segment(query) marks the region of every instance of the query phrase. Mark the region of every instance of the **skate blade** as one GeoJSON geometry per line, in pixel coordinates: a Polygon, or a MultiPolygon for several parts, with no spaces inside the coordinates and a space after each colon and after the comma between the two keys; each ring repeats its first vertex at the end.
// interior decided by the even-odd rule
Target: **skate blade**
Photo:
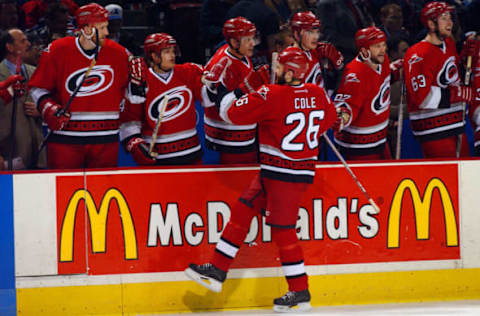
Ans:
{"type": "Polygon", "coordinates": [[[299,313],[308,311],[312,308],[309,302],[304,302],[302,303],[298,303],[298,305],[294,306],[274,305],[273,310],[278,313],[299,313]]]}
{"type": "Polygon", "coordinates": [[[222,283],[212,278],[204,276],[196,272],[190,268],[188,268],[184,271],[187,276],[188,277],[197,283],[207,288],[208,289],[217,293],[221,292],[222,288],[222,283]]]}

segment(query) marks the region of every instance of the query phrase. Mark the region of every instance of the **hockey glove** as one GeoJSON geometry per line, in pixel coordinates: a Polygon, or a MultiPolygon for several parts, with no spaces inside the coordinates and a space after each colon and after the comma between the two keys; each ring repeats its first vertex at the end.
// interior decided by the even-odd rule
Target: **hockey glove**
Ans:
{"type": "Polygon", "coordinates": [[[452,104],[462,102],[471,103],[474,99],[474,91],[472,87],[459,85],[451,85],[450,87],[449,85],[450,97],[450,104],[452,104]]]}
{"type": "Polygon", "coordinates": [[[146,79],[148,68],[143,58],[141,57],[130,56],[129,59],[130,71],[129,73],[130,77],[130,81],[134,84],[139,86],[143,85],[146,81],[146,79]]]}
{"type": "Polygon", "coordinates": [[[219,82],[221,82],[225,75],[228,68],[232,61],[227,57],[223,57],[219,62],[213,65],[209,71],[205,71],[202,77],[202,81],[206,86],[209,91],[216,93],[216,88],[219,82]]]}
{"type": "Polygon", "coordinates": [[[40,106],[42,115],[44,122],[48,125],[49,129],[55,131],[63,129],[65,125],[69,122],[70,118],[70,114],[68,112],[64,112],[62,107],[60,105],[56,104],[49,100],[45,100],[40,106]]]}
{"type": "Polygon", "coordinates": [[[126,145],[125,147],[127,151],[131,153],[135,161],[139,165],[154,165],[157,161],[152,157],[151,157],[149,153],[148,144],[143,138],[135,136],[126,141],[126,145]]]}
{"type": "Polygon", "coordinates": [[[12,100],[13,95],[19,84],[24,90],[23,84],[20,82],[25,80],[25,78],[20,75],[12,75],[9,77],[4,81],[0,82],[0,97],[4,102],[6,104],[10,103],[12,100]]]}
{"type": "Polygon", "coordinates": [[[466,66],[467,58],[468,56],[472,56],[472,66],[476,65],[477,60],[480,56],[480,40],[475,39],[475,36],[471,36],[464,41],[461,53],[460,54],[460,59],[466,66]]]}
{"type": "Polygon", "coordinates": [[[239,88],[244,94],[250,93],[255,91],[263,85],[270,83],[270,74],[269,65],[264,64],[255,71],[250,72],[244,79],[242,83],[240,83],[239,88]]]}
{"type": "Polygon", "coordinates": [[[325,58],[329,60],[335,68],[337,70],[339,70],[343,68],[344,64],[344,58],[342,54],[331,44],[327,42],[318,42],[316,50],[318,55],[319,59],[325,58]]]}
{"type": "Polygon", "coordinates": [[[334,122],[332,126],[332,130],[336,133],[338,133],[342,131],[344,127],[348,126],[350,122],[352,116],[352,112],[351,111],[348,107],[344,106],[340,106],[336,108],[337,114],[337,118],[335,122],[334,122]]]}
{"type": "Polygon", "coordinates": [[[402,78],[403,60],[404,59],[398,59],[395,61],[390,63],[390,68],[393,81],[393,82],[396,81],[400,80],[402,78]]]}

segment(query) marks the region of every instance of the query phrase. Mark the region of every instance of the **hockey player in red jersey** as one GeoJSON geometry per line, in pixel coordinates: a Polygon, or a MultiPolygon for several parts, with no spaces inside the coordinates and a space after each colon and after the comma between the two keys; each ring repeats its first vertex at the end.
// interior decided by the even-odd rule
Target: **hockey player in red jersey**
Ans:
{"type": "Polygon", "coordinates": [[[188,277],[215,292],[220,292],[230,266],[245,239],[253,217],[259,215],[263,208],[267,223],[271,226],[272,239],[278,247],[282,266],[290,291],[283,296],[274,300],[274,311],[285,312],[296,306],[301,310],[309,309],[310,295],[302,250],[297,238],[295,230],[301,196],[313,180],[318,149],[319,138],[337,119],[335,108],[323,89],[313,84],[302,84],[308,68],[306,55],[299,48],[289,47],[279,55],[279,65],[276,71],[279,84],[266,84],[254,92],[244,95],[238,89],[228,93],[219,98],[220,115],[225,121],[237,124],[249,124],[258,123],[260,159],[260,171],[232,209],[231,217],[223,232],[214,252],[211,263],[201,265],[191,264],[185,271],[188,277]]]}
{"type": "Polygon", "coordinates": [[[399,71],[402,60],[397,61],[391,65],[387,54],[386,37],[384,32],[374,26],[359,30],[355,36],[356,44],[360,54],[346,66],[340,86],[335,97],[335,103],[337,110],[349,118],[340,132],[335,134],[335,141],[347,160],[368,160],[391,159],[389,148],[386,144],[387,129],[389,121],[390,105],[391,66],[394,70],[393,75],[394,80],[399,78],[399,71]]]}
{"type": "Polygon", "coordinates": [[[344,64],[344,57],[333,45],[327,42],[319,41],[321,22],[311,11],[302,11],[294,14],[290,21],[290,26],[295,43],[296,46],[302,49],[307,57],[308,63],[308,70],[304,80],[308,83],[313,83],[319,85],[320,87],[324,87],[324,81],[322,75],[322,59],[326,59],[328,61],[327,68],[333,66],[334,70],[339,70],[343,68],[344,64]]]}
{"type": "Polygon", "coordinates": [[[156,33],[147,36],[144,43],[145,58],[150,68],[135,67],[141,71],[137,77],[146,84],[146,93],[144,98],[136,98],[126,102],[125,107],[121,114],[120,139],[139,165],[201,164],[202,151],[196,129],[196,114],[194,100],[201,100],[201,90],[203,86],[201,79],[203,71],[201,66],[191,63],[176,65],[175,60],[177,47],[176,40],[170,35],[163,33],[156,33]],[[156,141],[151,155],[149,149],[156,124],[161,115],[156,141]],[[167,104],[163,103],[164,98],[168,98],[167,104]]]}
{"type": "MultiPolygon", "coordinates": [[[[242,17],[237,17],[225,21],[223,28],[223,34],[227,43],[218,50],[205,66],[206,70],[211,73],[204,78],[210,90],[204,92],[211,93],[211,88],[216,86],[222,74],[222,83],[230,92],[242,85],[246,89],[250,86],[253,90],[256,86],[244,85],[244,79],[252,73],[256,73],[250,58],[256,41],[256,28],[253,23],[242,17]]],[[[203,104],[205,108],[204,120],[206,143],[207,147],[220,152],[220,164],[253,163],[257,161],[256,124],[231,124],[220,118],[218,111],[213,102],[209,102],[205,97],[203,104]]],[[[262,67],[259,71],[264,73],[266,68],[262,67]]]]}
{"type": "Polygon", "coordinates": [[[464,130],[465,124],[465,102],[470,103],[473,99],[473,88],[461,85],[458,69],[458,58],[452,35],[453,24],[450,13],[452,9],[445,2],[431,2],[426,4],[422,11],[421,16],[422,23],[429,31],[424,40],[410,47],[407,51],[404,58],[404,67],[407,96],[407,105],[412,131],[421,145],[424,158],[456,157],[457,153],[462,157],[469,156],[469,150],[464,130]]]}
{"type": "Polygon", "coordinates": [[[47,146],[48,167],[56,169],[110,167],[117,166],[119,121],[120,105],[124,97],[129,77],[129,64],[127,52],[125,48],[106,38],[108,34],[108,11],[95,2],[78,8],[76,19],[80,33],[79,37],[66,37],[55,41],[46,48],[42,54],[37,68],[29,82],[30,92],[44,121],[53,132],[47,146]],[[71,103],[67,112],[63,109],[95,57],[98,56],[96,63],[71,103]]]}

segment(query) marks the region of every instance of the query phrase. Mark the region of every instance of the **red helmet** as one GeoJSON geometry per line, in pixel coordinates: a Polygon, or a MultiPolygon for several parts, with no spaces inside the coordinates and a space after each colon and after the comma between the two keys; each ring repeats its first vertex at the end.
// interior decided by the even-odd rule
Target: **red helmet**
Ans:
{"type": "Polygon", "coordinates": [[[81,28],[87,25],[91,25],[96,23],[107,22],[109,17],[109,13],[105,8],[100,5],[96,3],[90,3],[90,4],[82,6],[76,10],[76,18],[77,28],[81,28]]]}
{"type": "Polygon", "coordinates": [[[252,22],[247,19],[243,17],[236,17],[226,21],[223,26],[222,32],[227,42],[231,37],[238,40],[242,37],[255,35],[257,31],[255,26],[252,22]]]}
{"type": "Polygon", "coordinates": [[[370,46],[376,44],[380,42],[386,41],[386,37],[385,33],[378,28],[373,26],[366,28],[360,30],[356,32],[355,37],[356,45],[358,49],[359,49],[363,47],[368,49],[370,46]]]}
{"type": "Polygon", "coordinates": [[[290,21],[290,25],[293,33],[294,32],[299,32],[302,30],[311,30],[316,28],[320,29],[321,27],[321,23],[319,19],[315,16],[315,14],[310,11],[305,11],[301,12],[296,12],[290,21]]]}
{"type": "Polygon", "coordinates": [[[292,71],[294,78],[298,79],[303,80],[306,74],[308,67],[308,60],[306,55],[300,48],[291,46],[283,50],[279,55],[278,61],[284,68],[284,72],[292,71]]]}
{"type": "Polygon", "coordinates": [[[144,44],[144,48],[145,56],[150,56],[148,55],[152,52],[160,53],[162,49],[168,48],[171,47],[176,47],[176,41],[174,37],[168,34],[164,33],[155,33],[148,35],[145,39],[144,44]]]}
{"type": "Polygon", "coordinates": [[[428,2],[422,10],[421,15],[421,20],[422,24],[426,27],[428,27],[428,20],[431,20],[436,21],[439,16],[446,12],[450,12],[454,9],[452,7],[448,5],[444,2],[428,2]]]}

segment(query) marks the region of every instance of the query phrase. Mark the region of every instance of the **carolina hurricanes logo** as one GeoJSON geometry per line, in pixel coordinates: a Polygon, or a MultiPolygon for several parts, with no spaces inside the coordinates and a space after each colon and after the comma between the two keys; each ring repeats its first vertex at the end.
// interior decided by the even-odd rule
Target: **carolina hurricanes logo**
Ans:
{"type": "MultiPolygon", "coordinates": [[[[77,94],[77,97],[89,96],[97,94],[102,92],[106,90],[113,84],[114,72],[110,66],[106,65],[101,65],[97,66],[94,66],[87,79],[86,78],[77,94]]],[[[88,68],[83,68],[71,74],[67,79],[65,83],[65,88],[68,93],[72,94],[73,92],[80,83],[84,75],[88,68]]]]}
{"type": "Polygon", "coordinates": [[[175,119],[176,118],[186,112],[189,108],[192,102],[192,93],[185,85],[170,89],[159,95],[149,103],[148,108],[148,114],[151,121],[156,121],[160,113],[163,99],[168,95],[168,100],[162,121],[163,122],[175,119]]]}
{"type": "Polygon", "coordinates": [[[411,71],[411,69],[412,65],[423,60],[424,59],[420,57],[416,54],[413,54],[409,60],[408,61],[409,67],[409,71],[411,71]]]}
{"type": "Polygon", "coordinates": [[[437,76],[437,81],[438,85],[442,88],[446,88],[449,85],[459,80],[458,71],[455,62],[455,58],[456,57],[452,56],[447,59],[443,65],[441,70],[437,76]]]}
{"type": "Polygon", "coordinates": [[[387,76],[384,81],[380,87],[378,94],[374,97],[371,103],[371,107],[373,112],[377,114],[379,114],[383,112],[389,108],[390,102],[390,76],[387,76]]]}
{"type": "Polygon", "coordinates": [[[346,77],[345,82],[348,83],[350,82],[355,83],[359,83],[360,81],[357,77],[356,73],[349,73],[346,77]]]}

